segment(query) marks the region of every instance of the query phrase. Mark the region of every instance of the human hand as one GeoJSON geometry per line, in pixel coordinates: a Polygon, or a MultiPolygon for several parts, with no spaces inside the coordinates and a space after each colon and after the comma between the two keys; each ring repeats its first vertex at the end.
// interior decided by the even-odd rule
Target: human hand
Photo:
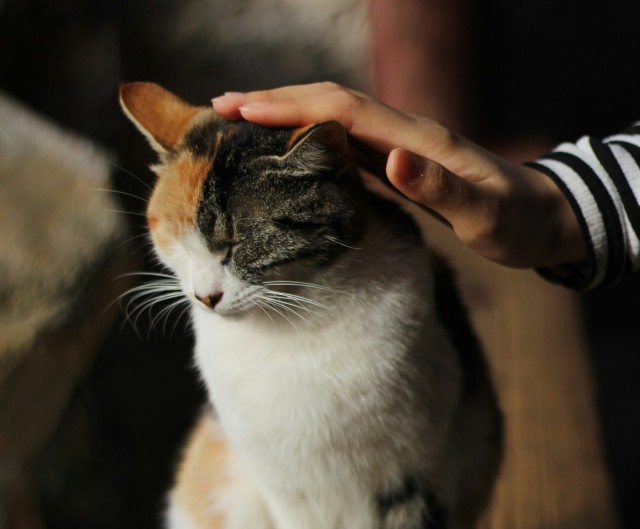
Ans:
{"type": "Polygon", "coordinates": [[[577,262],[587,257],[578,222],[568,201],[552,180],[533,169],[508,162],[431,120],[398,111],[362,93],[331,83],[318,83],[246,93],[228,93],[212,100],[217,113],[229,119],[243,119],[267,126],[301,126],[331,120],[340,121],[351,135],[388,155],[386,170],[390,182],[407,197],[435,211],[447,220],[460,240],[482,256],[501,264],[519,268],[551,266],[577,262]]]}

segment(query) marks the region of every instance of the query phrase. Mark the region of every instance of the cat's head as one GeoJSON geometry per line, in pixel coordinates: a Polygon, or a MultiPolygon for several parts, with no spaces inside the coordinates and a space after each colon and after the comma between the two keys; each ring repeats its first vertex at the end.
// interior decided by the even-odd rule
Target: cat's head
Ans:
{"type": "Polygon", "coordinates": [[[236,314],[260,303],[264,296],[292,281],[308,282],[362,236],[363,225],[360,201],[360,178],[348,162],[347,134],[338,122],[328,122],[300,129],[263,128],[244,121],[233,122],[222,119],[209,108],[192,106],[159,86],[151,83],[129,83],[121,86],[120,97],[123,110],[147,138],[161,159],[153,168],[157,180],[147,208],[147,221],[156,252],[163,263],[175,272],[186,295],[206,309],[222,314],[236,314]]]}

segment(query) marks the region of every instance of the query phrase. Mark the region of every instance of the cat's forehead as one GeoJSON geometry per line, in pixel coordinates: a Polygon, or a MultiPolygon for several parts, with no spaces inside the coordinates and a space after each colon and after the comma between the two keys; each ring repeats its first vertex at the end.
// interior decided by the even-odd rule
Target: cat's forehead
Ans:
{"type": "Polygon", "coordinates": [[[149,224],[152,229],[159,219],[169,220],[175,236],[194,228],[218,242],[230,238],[234,220],[238,218],[257,218],[286,217],[303,210],[322,207],[326,209],[347,199],[341,187],[330,183],[335,179],[327,177],[327,171],[334,169],[324,165],[324,158],[335,161],[331,153],[310,148],[312,156],[307,156],[301,145],[307,146],[308,129],[265,128],[243,121],[228,121],[220,118],[211,111],[204,111],[197,115],[179,143],[165,158],[164,163],[156,168],[159,175],[148,211],[149,224]],[[328,182],[326,186],[318,184],[318,180],[328,182]]]}
{"type": "Polygon", "coordinates": [[[223,119],[213,113],[206,113],[200,114],[186,134],[180,146],[180,150],[185,150],[196,157],[204,156],[227,164],[239,164],[261,156],[280,155],[286,152],[292,136],[292,129],[272,128],[266,128],[244,121],[231,121],[223,119]]]}
{"type": "Polygon", "coordinates": [[[159,180],[156,190],[157,203],[172,205],[171,217],[180,220],[180,225],[197,227],[200,232],[224,238],[229,228],[223,220],[232,214],[231,206],[255,207],[260,201],[263,176],[267,176],[264,163],[257,164],[257,160],[268,160],[286,153],[292,134],[292,129],[267,129],[244,121],[235,122],[224,120],[208,112],[198,116],[168,161],[165,177],[159,180]],[[174,215],[180,209],[180,215],[174,215]]]}

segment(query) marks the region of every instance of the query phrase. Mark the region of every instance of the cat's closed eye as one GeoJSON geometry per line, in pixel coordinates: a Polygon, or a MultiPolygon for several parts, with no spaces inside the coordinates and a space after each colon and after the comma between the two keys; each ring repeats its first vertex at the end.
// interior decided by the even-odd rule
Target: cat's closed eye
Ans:
{"type": "Polygon", "coordinates": [[[311,230],[322,226],[322,223],[317,221],[313,221],[309,219],[286,217],[278,217],[272,220],[276,225],[282,228],[292,230],[311,230]]]}

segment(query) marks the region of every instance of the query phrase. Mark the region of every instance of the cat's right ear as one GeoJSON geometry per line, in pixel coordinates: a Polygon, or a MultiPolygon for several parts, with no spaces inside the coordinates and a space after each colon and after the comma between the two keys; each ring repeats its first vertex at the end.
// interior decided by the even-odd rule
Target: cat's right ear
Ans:
{"type": "Polygon", "coordinates": [[[174,94],[154,83],[137,82],[121,84],[119,91],[121,105],[126,115],[147,138],[153,147],[158,153],[163,154],[175,147],[185,134],[194,116],[199,112],[199,108],[188,104],[174,94]]]}

